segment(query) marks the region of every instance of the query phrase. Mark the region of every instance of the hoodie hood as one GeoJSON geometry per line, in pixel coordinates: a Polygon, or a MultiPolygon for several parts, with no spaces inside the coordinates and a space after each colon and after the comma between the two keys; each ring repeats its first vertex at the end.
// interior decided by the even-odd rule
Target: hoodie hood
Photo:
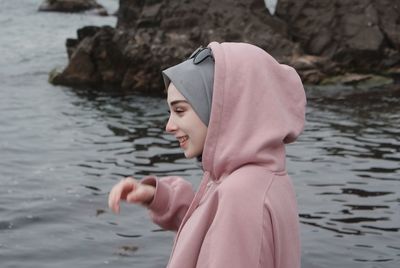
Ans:
{"type": "Polygon", "coordinates": [[[237,169],[248,164],[262,166],[274,173],[285,171],[285,144],[295,141],[304,128],[306,98],[301,79],[293,68],[283,64],[279,64],[273,57],[259,47],[244,43],[221,43],[213,42],[208,45],[212,49],[215,60],[215,67],[212,106],[206,141],[203,153],[203,169],[211,174],[212,178],[216,180],[230,174],[237,169]]]}

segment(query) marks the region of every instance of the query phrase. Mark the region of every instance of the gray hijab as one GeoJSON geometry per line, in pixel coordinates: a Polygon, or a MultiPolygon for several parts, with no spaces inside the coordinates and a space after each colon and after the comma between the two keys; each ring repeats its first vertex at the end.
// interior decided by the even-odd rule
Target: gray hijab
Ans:
{"type": "Polygon", "coordinates": [[[162,71],[165,86],[167,90],[169,85],[172,82],[177,89],[186,99],[191,105],[196,113],[205,125],[208,126],[210,117],[212,99],[214,76],[214,61],[212,57],[208,57],[203,61],[197,64],[194,63],[192,58],[162,71]]]}

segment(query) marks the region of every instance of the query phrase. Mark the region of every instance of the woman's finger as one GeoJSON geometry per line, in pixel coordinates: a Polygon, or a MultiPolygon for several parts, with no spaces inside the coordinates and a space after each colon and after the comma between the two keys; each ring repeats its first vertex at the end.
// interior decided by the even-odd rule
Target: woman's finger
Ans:
{"type": "Polygon", "coordinates": [[[113,212],[118,213],[119,213],[120,209],[120,200],[126,200],[127,195],[137,187],[135,187],[136,183],[136,180],[130,177],[129,177],[122,180],[112,188],[112,189],[109,196],[109,201],[108,203],[113,212]]]}
{"type": "Polygon", "coordinates": [[[109,195],[109,200],[108,204],[110,209],[112,209],[113,212],[118,213],[119,211],[119,202],[117,197],[118,193],[119,192],[120,192],[119,188],[121,187],[121,182],[119,183],[113,187],[109,195]]]}
{"type": "Polygon", "coordinates": [[[151,202],[154,196],[155,192],[155,188],[152,186],[140,184],[139,183],[136,187],[135,191],[130,192],[127,196],[126,199],[127,202],[135,203],[139,203],[146,204],[151,202]]]}

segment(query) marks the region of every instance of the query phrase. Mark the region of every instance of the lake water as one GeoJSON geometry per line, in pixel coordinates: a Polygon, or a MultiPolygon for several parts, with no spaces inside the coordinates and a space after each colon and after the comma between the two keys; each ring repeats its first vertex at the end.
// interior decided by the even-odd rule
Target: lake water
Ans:
{"type": "MultiPolygon", "coordinates": [[[[117,18],[78,14],[40,13],[36,11],[41,0],[0,1],[0,83],[0,267],[97,267],[165,267],[172,246],[173,234],[162,230],[150,222],[146,210],[135,206],[123,206],[120,216],[110,213],[107,208],[107,196],[110,188],[124,176],[133,175],[139,177],[149,174],[164,175],[182,175],[197,186],[201,173],[195,162],[184,158],[175,140],[162,130],[168,116],[164,99],[137,95],[123,96],[109,92],[92,92],[50,85],[47,81],[49,70],[66,66],[65,38],[76,37],[76,29],[88,25],[115,25],[117,18]]],[[[300,211],[303,267],[400,267],[400,94],[387,92],[364,94],[354,97],[337,97],[336,89],[325,89],[329,94],[310,93],[306,129],[298,142],[288,147],[288,169],[293,179],[298,197],[300,211]]],[[[114,0],[99,1],[111,12],[117,9],[118,1],[114,0]]]]}

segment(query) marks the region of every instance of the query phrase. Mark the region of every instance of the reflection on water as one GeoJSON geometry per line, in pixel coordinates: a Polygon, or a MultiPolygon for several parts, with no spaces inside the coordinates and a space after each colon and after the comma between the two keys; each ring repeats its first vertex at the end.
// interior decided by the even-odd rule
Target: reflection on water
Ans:
{"type": "MultiPolygon", "coordinates": [[[[107,193],[113,184],[125,176],[141,177],[149,174],[164,175],[182,175],[197,186],[201,173],[195,161],[185,159],[174,138],[164,132],[164,126],[168,116],[165,100],[161,98],[138,96],[121,96],[105,93],[60,89],[52,98],[52,102],[63,102],[60,108],[51,110],[54,118],[48,118],[47,113],[33,115],[27,119],[20,117],[16,122],[22,125],[40,123],[40,127],[31,129],[31,139],[23,133],[14,137],[6,131],[1,134],[15,144],[3,147],[2,161],[11,165],[3,166],[4,178],[2,182],[1,193],[5,200],[0,206],[0,232],[5,232],[6,241],[15,241],[16,244],[1,244],[0,253],[6,264],[19,263],[14,259],[29,256],[35,259],[38,268],[43,262],[54,263],[56,255],[64,266],[83,263],[80,252],[93,256],[92,264],[119,267],[133,264],[137,267],[158,267],[164,265],[170,251],[173,233],[163,232],[155,225],[151,225],[143,208],[124,206],[122,215],[116,216],[109,213],[106,207],[107,193]],[[45,239],[38,249],[30,248],[31,241],[45,239]],[[59,254],[68,249],[75,259],[67,260],[59,254]],[[42,250],[53,246],[51,257],[42,250]]],[[[355,100],[351,99],[341,100],[310,98],[307,113],[308,121],[305,131],[298,142],[288,147],[288,167],[298,194],[302,235],[304,267],[330,267],[337,265],[344,267],[359,267],[366,264],[383,264],[387,267],[397,267],[400,253],[399,183],[400,179],[400,142],[398,126],[400,122],[400,109],[396,102],[399,96],[375,95],[373,99],[355,100]]]]}
{"type": "MultiPolygon", "coordinates": [[[[309,98],[308,122],[304,133],[299,142],[288,147],[288,166],[294,180],[299,199],[303,246],[303,266],[329,267],[339,264],[344,267],[356,267],[362,263],[385,263],[385,267],[396,266],[400,254],[399,245],[400,214],[399,216],[400,146],[399,132],[396,127],[400,122],[400,108],[396,105],[399,95],[389,96],[373,95],[373,101],[366,95],[360,100],[344,100],[309,98]]],[[[103,121],[109,132],[108,134],[92,133],[85,141],[96,146],[98,153],[107,157],[91,157],[75,165],[87,176],[104,177],[107,173],[109,179],[116,179],[133,174],[139,177],[150,174],[162,175],[175,174],[185,176],[195,184],[201,173],[195,163],[185,159],[180,151],[174,138],[166,134],[163,130],[167,117],[165,101],[163,99],[137,96],[125,97],[99,95],[88,100],[80,95],[80,101],[73,103],[82,110],[96,110],[96,120],[103,121]]],[[[130,238],[138,238],[143,236],[138,232],[116,232],[117,237],[130,238]]],[[[85,186],[97,194],[102,191],[96,186],[85,186]]]]}
{"type": "MultiPolygon", "coordinates": [[[[87,262],[91,265],[121,267],[132,265],[136,267],[162,267],[168,259],[173,235],[150,223],[146,211],[139,207],[124,205],[120,216],[110,214],[106,206],[107,194],[113,184],[123,177],[132,175],[138,178],[149,174],[162,175],[182,175],[197,186],[201,173],[196,162],[184,158],[175,139],[163,131],[168,115],[164,98],[139,96],[121,96],[105,92],[75,91],[58,88],[57,93],[47,97],[55,104],[48,109],[38,105],[45,112],[33,114],[29,118],[18,117],[15,125],[30,125],[30,134],[16,134],[3,127],[1,135],[9,141],[3,142],[1,159],[3,176],[0,190],[4,201],[0,204],[0,231],[6,240],[14,243],[0,243],[0,256],[6,267],[19,266],[24,258],[33,258],[32,267],[44,267],[43,263],[59,263],[61,268],[87,262]],[[68,251],[73,258],[66,258],[63,251],[68,251]],[[90,258],[82,258],[82,251],[90,258]],[[37,246],[33,241],[43,241],[37,246]]],[[[397,103],[398,95],[374,95],[373,101],[364,96],[362,100],[341,100],[325,98],[310,98],[307,113],[308,120],[305,131],[298,142],[288,147],[288,168],[295,185],[299,203],[303,250],[303,267],[371,267],[397,267],[400,257],[400,188],[400,142],[398,126],[400,122],[400,109],[397,103]]],[[[6,108],[9,116],[2,119],[6,126],[11,115],[21,113],[11,101],[6,108]]],[[[49,94],[46,89],[39,94],[49,94]]]]}
{"type": "Polygon", "coordinates": [[[97,159],[89,159],[83,163],[78,164],[79,167],[84,167],[87,174],[101,176],[110,166],[116,171],[111,174],[118,177],[132,175],[142,176],[152,174],[159,174],[164,175],[170,172],[184,172],[193,169],[200,173],[195,165],[193,168],[193,162],[182,159],[182,153],[178,148],[176,139],[165,133],[164,129],[167,117],[167,107],[165,101],[159,98],[150,98],[135,96],[133,97],[119,97],[111,98],[106,105],[107,109],[98,107],[99,103],[96,104],[96,109],[105,115],[108,121],[105,126],[113,134],[97,137],[89,142],[99,146],[98,152],[114,156],[114,157],[101,160],[97,159]],[[112,117],[108,117],[111,112],[112,117]]]}
{"type": "MultiPolygon", "coordinates": [[[[76,29],[85,25],[115,24],[115,19],[71,14],[40,13],[35,12],[41,1],[37,0],[2,1],[5,12],[0,13],[0,21],[6,23],[0,29],[4,38],[0,39],[0,78],[2,82],[0,98],[0,259],[2,268],[21,267],[39,268],[56,267],[165,267],[172,246],[173,234],[162,230],[149,221],[147,211],[140,207],[123,205],[120,216],[112,215],[107,208],[107,195],[112,186],[123,177],[132,175],[139,178],[148,174],[165,175],[181,175],[197,186],[201,175],[197,162],[185,159],[175,139],[163,131],[167,116],[166,102],[162,98],[139,96],[121,96],[112,92],[83,91],[51,86],[47,82],[47,74],[54,66],[64,66],[66,59],[64,47],[65,39],[74,36],[76,29]]],[[[366,90],[343,88],[319,88],[308,91],[307,126],[299,141],[288,147],[288,169],[294,181],[299,203],[301,227],[303,268],[355,267],[398,267],[400,260],[400,122],[399,91],[393,92],[378,89],[366,90]]],[[[117,2],[100,1],[104,3],[116,6],[117,2]]]]}
{"type": "Polygon", "coordinates": [[[399,196],[400,168],[400,131],[398,127],[400,120],[399,92],[382,91],[358,95],[348,95],[347,98],[327,97],[325,92],[322,97],[310,96],[308,114],[308,124],[299,144],[289,147],[289,167],[292,171],[299,197],[303,244],[306,248],[303,257],[305,264],[314,267],[333,267],[332,259],[336,259],[342,267],[359,267],[368,263],[385,263],[385,267],[397,267],[400,260],[400,234],[400,200],[399,196]]]}

